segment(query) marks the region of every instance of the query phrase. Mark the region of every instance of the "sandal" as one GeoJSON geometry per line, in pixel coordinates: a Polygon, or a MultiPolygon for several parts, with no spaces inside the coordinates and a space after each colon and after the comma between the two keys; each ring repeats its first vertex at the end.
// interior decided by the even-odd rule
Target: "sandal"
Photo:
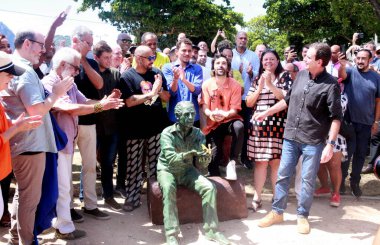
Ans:
{"type": "Polygon", "coordinates": [[[252,207],[250,209],[254,211],[252,212],[255,212],[260,208],[262,207],[262,200],[253,200],[252,203],[252,207]]]}

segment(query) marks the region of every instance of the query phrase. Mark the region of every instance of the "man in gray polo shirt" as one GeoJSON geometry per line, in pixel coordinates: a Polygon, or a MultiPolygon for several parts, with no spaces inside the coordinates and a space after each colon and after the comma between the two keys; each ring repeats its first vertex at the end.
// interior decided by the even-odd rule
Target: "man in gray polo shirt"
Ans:
{"type": "Polygon", "coordinates": [[[13,171],[17,181],[16,191],[14,196],[11,215],[10,244],[31,244],[35,242],[33,233],[35,218],[35,214],[41,195],[42,182],[45,166],[46,152],[57,153],[50,115],[48,113],[56,100],[70,89],[73,83],[73,79],[65,79],[55,85],[52,89],[52,93],[46,98],[43,86],[34,70],[32,66],[38,63],[40,57],[45,50],[44,44],[45,40],[44,36],[40,33],[31,30],[27,30],[16,33],[15,44],[14,63],[23,67],[26,71],[22,76],[13,78],[10,83],[7,90],[2,91],[0,95],[3,99],[3,103],[6,110],[7,117],[13,120],[20,116],[22,112],[28,116],[41,115],[43,123],[39,128],[26,132],[22,132],[16,135],[10,141],[13,171]]]}

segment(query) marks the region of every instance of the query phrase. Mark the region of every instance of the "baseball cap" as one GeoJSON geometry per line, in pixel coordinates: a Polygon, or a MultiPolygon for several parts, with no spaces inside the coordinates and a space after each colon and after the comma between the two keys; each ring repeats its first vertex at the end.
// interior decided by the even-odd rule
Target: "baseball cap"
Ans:
{"type": "Polygon", "coordinates": [[[6,53],[2,51],[0,51],[0,72],[5,72],[18,76],[22,75],[25,71],[25,69],[21,67],[14,64],[13,63],[9,55],[6,53]]]}

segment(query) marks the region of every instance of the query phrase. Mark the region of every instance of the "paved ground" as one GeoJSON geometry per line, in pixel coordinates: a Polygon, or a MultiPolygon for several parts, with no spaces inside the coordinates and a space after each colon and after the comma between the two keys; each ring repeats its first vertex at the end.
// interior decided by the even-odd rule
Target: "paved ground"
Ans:
{"type": "MultiPolygon", "coordinates": [[[[320,245],[335,244],[371,244],[380,223],[379,201],[368,199],[356,200],[350,196],[343,197],[342,204],[339,208],[329,207],[327,198],[315,198],[312,209],[312,215],[309,217],[312,229],[310,235],[301,235],[296,232],[295,198],[290,198],[284,223],[264,229],[257,227],[258,220],[264,216],[270,207],[271,195],[265,195],[263,209],[257,213],[249,212],[248,218],[241,220],[233,220],[220,223],[220,230],[236,244],[248,245],[253,244],[292,244],[316,244],[320,245]]],[[[102,200],[99,203],[101,208],[111,215],[111,219],[106,221],[99,221],[86,216],[84,222],[75,226],[80,229],[87,231],[87,237],[73,242],[67,242],[53,239],[53,233],[44,236],[43,244],[151,244],[164,244],[163,226],[152,225],[149,218],[146,205],[146,199],[144,194],[143,206],[130,213],[120,212],[112,212],[109,208],[104,208],[102,200]]],[[[185,224],[181,226],[182,234],[181,244],[215,244],[202,237],[202,224],[185,224]]],[[[7,232],[6,228],[0,228],[0,243],[6,243],[7,232]]],[[[119,204],[123,202],[122,198],[118,200],[119,204]]]]}
{"type": "MultiPolygon", "coordinates": [[[[255,244],[281,245],[314,244],[319,245],[342,244],[347,245],[352,244],[371,245],[375,234],[380,224],[380,181],[372,175],[362,176],[361,186],[364,194],[369,197],[358,200],[349,195],[342,197],[342,205],[338,208],[333,208],[328,205],[328,198],[315,198],[309,219],[312,230],[309,235],[298,234],[296,230],[296,198],[292,196],[289,201],[284,223],[264,229],[257,227],[258,220],[263,217],[270,209],[271,194],[263,194],[263,208],[256,213],[249,211],[249,215],[246,219],[229,221],[220,223],[220,230],[232,241],[236,244],[248,245],[255,244]]],[[[85,223],[76,224],[77,229],[81,229],[87,231],[87,237],[76,241],[66,242],[54,239],[52,233],[43,236],[43,244],[65,244],[92,245],[105,244],[116,245],[120,244],[131,245],[138,245],[142,244],[153,245],[164,244],[165,240],[162,226],[153,225],[150,221],[146,203],[146,195],[143,195],[143,205],[139,208],[130,213],[122,212],[114,212],[104,206],[103,201],[99,199],[99,207],[110,215],[112,219],[105,221],[94,220],[90,217],[85,217],[85,223]]],[[[183,237],[179,244],[197,244],[206,245],[215,243],[207,241],[202,234],[202,224],[185,224],[180,226],[183,237]]],[[[240,167],[237,175],[246,182],[247,206],[252,198],[252,172],[240,167]]],[[[78,183],[80,167],[80,155],[75,153],[73,170],[74,188],[74,195],[78,197],[78,183]]],[[[0,244],[6,243],[8,230],[0,227],[0,244]]],[[[264,193],[271,193],[270,183],[266,183],[264,193]]],[[[101,187],[98,180],[97,187],[98,196],[101,197],[101,187]]],[[[117,201],[122,204],[124,200],[118,197],[117,201]]],[[[294,193],[293,188],[289,192],[294,193]]]]}

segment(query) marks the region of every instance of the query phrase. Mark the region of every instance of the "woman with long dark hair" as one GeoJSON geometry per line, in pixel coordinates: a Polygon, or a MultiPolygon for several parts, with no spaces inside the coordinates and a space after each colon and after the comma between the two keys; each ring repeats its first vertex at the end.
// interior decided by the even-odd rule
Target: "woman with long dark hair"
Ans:
{"type": "MultiPolygon", "coordinates": [[[[254,211],[261,207],[261,194],[266,178],[268,165],[271,165],[271,180],[273,192],[277,178],[277,171],[279,166],[282,148],[283,135],[286,117],[286,109],[266,118],[263,122],[259,122],[252,119],[251,124],[251,129],[249,130],[248,149],[248,157],[255,161],[254,180],[254,195],[252,203],[252,207],[254,211]]],[[[259,73],[258,77],[253,82],[246,100],[247,106],[252,107],[254,112],[262,112],[269,108],[284,98],[291,85],[292,81],[288,72],[284,72],[278,53],[274,50],[268,49],[262,54],[261,59],[259,73]]]]}

